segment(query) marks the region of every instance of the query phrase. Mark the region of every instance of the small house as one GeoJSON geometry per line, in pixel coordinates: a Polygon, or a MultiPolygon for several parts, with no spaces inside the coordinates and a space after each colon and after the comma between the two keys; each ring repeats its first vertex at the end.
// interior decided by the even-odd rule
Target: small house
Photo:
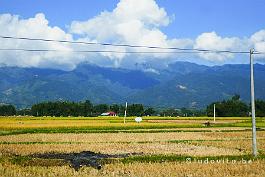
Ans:
{"type": "Polygon", "coordinates": [[[117,116],[117,114],[116,113],[111,111],[111,112],[102,113],[101,116],[117,116]]]}

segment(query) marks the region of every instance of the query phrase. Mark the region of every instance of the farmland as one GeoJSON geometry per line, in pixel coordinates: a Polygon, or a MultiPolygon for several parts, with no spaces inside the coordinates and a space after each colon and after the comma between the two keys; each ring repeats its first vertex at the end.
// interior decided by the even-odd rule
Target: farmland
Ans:
{"type": "Polygon", "coordinates": [[[135,123],[133,117],[127,118],[124,125],[122,117],[0,117],[0,175],[5,176],[265,176],[265,118],[257,118],[257,138],[259,155],[256,159],[251,156],[252,141],[251,122],[250,118],[233,117],[223,118],[217,118],[215,124],[210,117],[143,117],[142,123],[135,123]],[[210,126],[204,126],[206,121],[210,121],[210,126]]]}

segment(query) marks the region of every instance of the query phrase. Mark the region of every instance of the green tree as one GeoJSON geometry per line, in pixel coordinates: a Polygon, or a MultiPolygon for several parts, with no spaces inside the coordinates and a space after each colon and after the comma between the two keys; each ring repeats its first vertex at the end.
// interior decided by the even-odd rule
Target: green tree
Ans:
{"type": "Polygon", "coordinates": [[[149,116],[154,115],[156,111],[152,108],[148,108],[144,110],[144,114],[145,116],[149,116]]]}
{"type": "Polygon", "coordinates": [[[16,115],[20,115],[23,116],[28,115],[32,115],[31,109],[27,108],[23,109],[16,111],[16,115]]]}
{"type": "Polygon", "coordinates": [[[109,110],[109,106],[106,104],[98,104],[100,105],[95,105],[93,111],[96,115],[100,115],[101,114],[108,111],[109,110]]]}
{"type": "Polygon", "coordinates": [[[178,109],[171,108],[169,109],[163,110],[160,114],[160,116],[167,116],[174,117],[181,116],[181,111],[178,109]]]}
{"type": "Polygon", "coordinates": [[[130,116],[142,116],[144,112],[144,108],[142,104],[131,104],[133,105],[128,105],[127,111],[127,115],[130,116]]]}
{"type": "Polygon", "coordinates": [[[112,111],[118,114],[119,116],[120,112],[120,106],[118,104],[114,104],[110,106],[110,111],[112,111]]]}
{"type": "Polygon", "coordinates": [[[93,104],[88,100],[84,101],[86,102],[80,102],[78,105],[78,114],[79,116],[83,116],[87,117],[92,115],[93,111],[93,104]]]}
{"type": "Polygon", "coordinates": [[[256,115],[258,117],[265,117],[265,101],[261,100],[257,100],[255,101],[256,115]]]}
{"type": "Polygon", "coordinates": [[[16,115],[16,110],[14,106],[12,105],[0,105],[0,116],[9,116],[16,115]]]}
{"type": "Polygon", "coordinates": [[[124,116],[125,110],[125,106],[123,105],[119,105],[119,116],[124,116]]]}
{"type": "Polygon", "coordinates": [[[216,102],[209,105],[208,105],[206,110],[207,112],[207,116],[212,117],[213,115],[213,109],[215,103],[216,111],[216,116],[225,117],[241,117],[248,116],[249,108],[245,103],[240,100],[240,96],[238,95],[236,95],[231,98],[232,99],[221,101],[223,102],[216,102]]]}

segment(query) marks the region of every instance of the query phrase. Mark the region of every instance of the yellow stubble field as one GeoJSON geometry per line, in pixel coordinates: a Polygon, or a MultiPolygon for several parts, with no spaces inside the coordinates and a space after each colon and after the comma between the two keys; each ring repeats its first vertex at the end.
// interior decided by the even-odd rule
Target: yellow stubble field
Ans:
{"type": "Polygon", "coordinates": [[[3,176],[265,176],[265,161],[264,157],[265,143],[264,119],[259,120],[259,131],[257,131],[257,138],[259,154],[259,158],[252,158],[251,153],[251,141],[252,135],[248,118],[219,118],[216,123],[207,128],[202,124],[206,121],[212,121],[207,118],[165,118],[151,117],[143,118],[144,121],[140,123],[133,122],[133,118],[128,118],[125,125],[122,118],[47,118],[13,117],[9,118],[3,117],[0,120],[0,175],[3,176]],[[100,155],[97,163],[103,165],[100,170],[85,162],[80,162],[80,167],[76,170],[71,165],[71,158],[79,157],[84,152],[92,152],[100,155]]]}

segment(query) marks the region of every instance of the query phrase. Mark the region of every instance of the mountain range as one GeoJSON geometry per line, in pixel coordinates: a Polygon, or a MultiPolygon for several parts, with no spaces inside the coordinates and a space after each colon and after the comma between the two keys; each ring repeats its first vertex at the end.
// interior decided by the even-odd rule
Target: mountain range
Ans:
{"type": "MultiPolygon", "coordinates": [[[[80,101],[89,100],[96,104],[104,103],[111,104],[123,104],[127,101],[129,103],[141,103],[145,105],[162,108],[169,107],[179,108],[183,107],[192,108],[205,108],[209,103],[229,98],[235,94],[239,94],[242,100],[248,103],[250,98],[250,69],[249,65],[243,64],[234,64],[218,66],[208,66],[185,62],[175,62],[162,69],[147,68],[135,69],[111,68],[98,66],[85,63],[79,64],[73,71],[66,71],[55,69],[10,67],[4,66],[0,67],[0,103],[12,104],[20,108],[30,107],[33,104],[45,101],[67,100],[68,101],[80,101]]],[[[265,65],[259,64],[255,64],[255,96],[259,99],[265,99],[265,65]]]]}

